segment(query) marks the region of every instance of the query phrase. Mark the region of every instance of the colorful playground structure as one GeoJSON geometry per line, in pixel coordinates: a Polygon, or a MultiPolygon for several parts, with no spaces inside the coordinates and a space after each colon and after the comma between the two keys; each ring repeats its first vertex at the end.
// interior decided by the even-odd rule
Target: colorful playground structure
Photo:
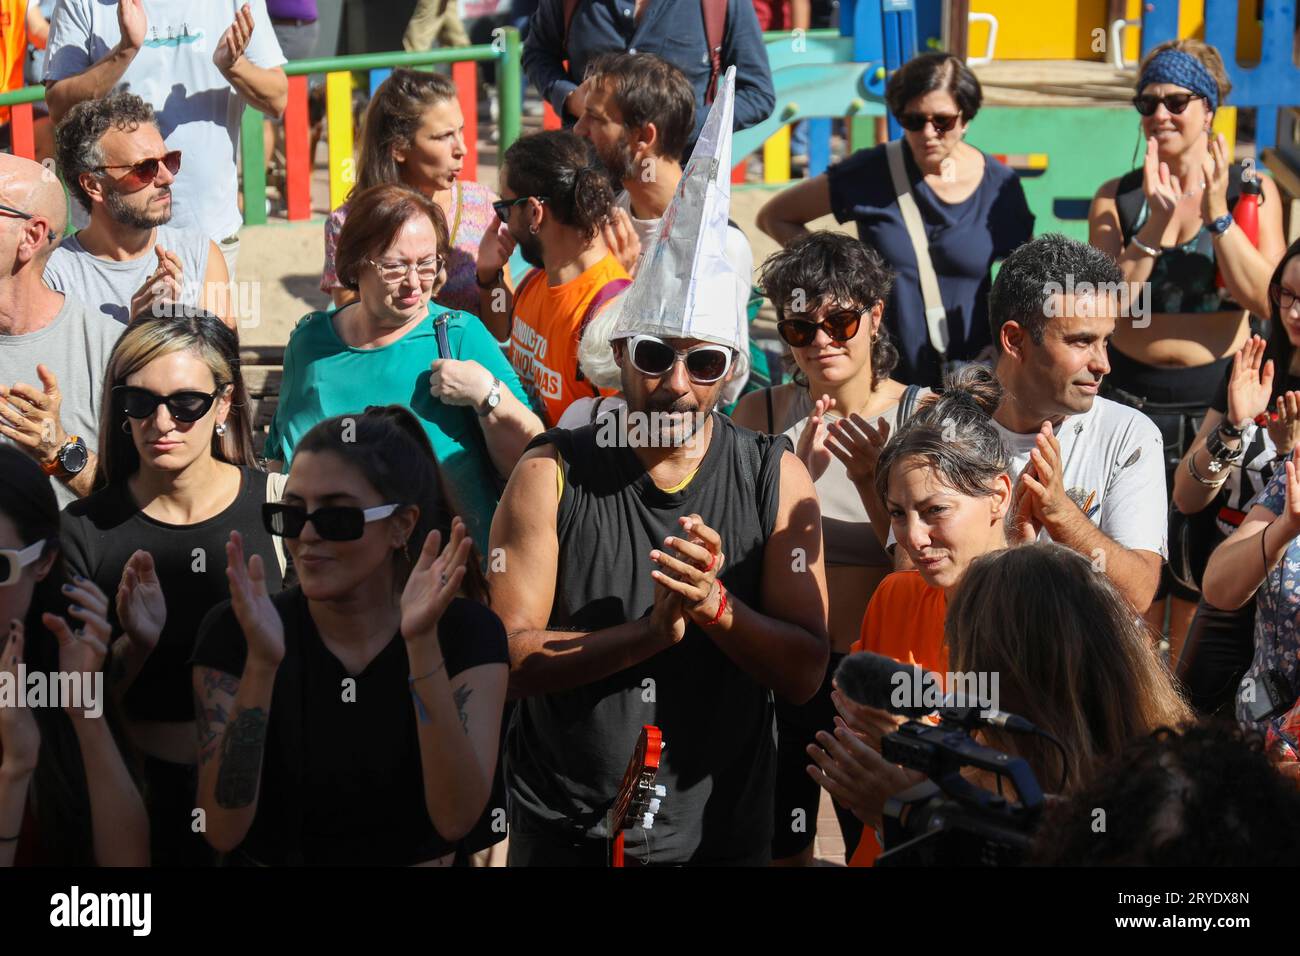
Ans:
{"type": "MultiPolygon", "coordinates": [[[[808,120],[808,175],[817,175],[831,163],[834,123],[842,120],[846,149],[854,150],[900,134],[882,99],[887,75],[912,56],[927,49],[964,49],[986,89],[985,105],[970,129],[970,142],[1019,170],[1039,231],[1054,230],[1085,239],[1088,202],[1098,183],[1129,170],[1139,146],[1138,123],[1130,105],[1134,68],[1141,55],[1168,38],[1196,36],[1220,48],[1233,86],[1231,106],[1221,109],[1214,125],[1236,146],[1243,110],[1253,111],[1253,161],[1273,175],[1287,203],[1288,235],[1300,234],[1300,68],[1296,61],[1296,0],[1028,0],[840,0],[840,28],[765,35],[777,101],[770,119],[735,136],[736,183],[745,182],[748,155],[762,155],[762,189],[790,181],[791,124],[808,120]]],[[[466,178],[476,178],[483,132],[479,127],[479,63],[496,64],[497,156],[521,134],[521,43],[516,29],[500,28],[490,44],[417,53],[381,53],[298,61],[286,65],[291,84],[285,118],[287,219],[299,221],[312,218],[308,77],[324,74],[330,208],[341,204],[351,186],[354,166],[353,75],[366,73],[371,93],[395,67],[450,68],[466,119],[466,178]]],[[[245,223],[266,223],[266,167],[261,114],[249,107],[244,113],[241,142],[245,223]]],[[[43,88],[32,87],[0,95],[0,106],[11,106],[13,151],[34,157],[32,103],[44,98],[43,88]]],[[[544,126],[560,125],[547,105],[544,126]]]]}

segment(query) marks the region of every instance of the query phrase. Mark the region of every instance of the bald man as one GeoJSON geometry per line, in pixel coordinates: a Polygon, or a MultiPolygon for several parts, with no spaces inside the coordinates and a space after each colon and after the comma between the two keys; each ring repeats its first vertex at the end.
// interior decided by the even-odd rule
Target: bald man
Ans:
{"type": "Polygon", "coordinates": [[[124,326],[78,301],[48,288],[41,277],[47,260],[61,238],[66,222],[66,201],[58,178],[43,166],[9,154],[0,154],[0,440],[15,444],[36,460],[52,478],[61,505],[88,494],[94,482],[102,385],[109,356],[124,326]]]}

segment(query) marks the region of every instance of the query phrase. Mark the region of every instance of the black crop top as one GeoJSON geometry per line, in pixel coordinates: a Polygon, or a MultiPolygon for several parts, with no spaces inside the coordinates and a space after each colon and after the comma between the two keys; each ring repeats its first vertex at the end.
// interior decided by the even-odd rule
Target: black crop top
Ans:
{"type": "MultiPolygon", "coordinates": [[[[1238,310],[1243,308],[1230,299],[1227,290],[1216,287],[1216,261],[1212,235],[1204,225],[1188,243],[1165,249],[1155,261],[1148,281],[1151,294],[1150,308],[1152,313],[1203,313],[1238,310]]],[[[1126,246],[1147,221],[1149,211],[1143,186],[1144,170],[1140,167],[1124,175],[1118,183],[1116,201],[1123,240],[1126,246]]],[[[1233,163],[1229,169],[1227,199],[1229,210],[1234,209],[1241,192],[1242,166],[1233,163]]]]}

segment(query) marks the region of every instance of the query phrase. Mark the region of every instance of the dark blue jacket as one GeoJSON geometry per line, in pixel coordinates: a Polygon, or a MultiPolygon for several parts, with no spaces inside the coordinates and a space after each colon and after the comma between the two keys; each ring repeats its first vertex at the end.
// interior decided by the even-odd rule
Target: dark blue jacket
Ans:
{"type": "MultiPolygon", "coordinates": [[[[564,71],[564,0],[541,0],[530,26],[521,61],[529,79],[569,126],[574,120],[563,112],[564,101],[581,81],[589,61],[603,52],[654,53],[681,69],[696,91],[696,120],[690,143],[697,137],[707,113],[704,97],[710,73],[706,34],[700,0],[649,0],[639,25],[635,21],[635,0],[583,0],[576,10],[570,27],[567,56],[571,69],[564,71]]],[[[735,131],[754,126],[769,117],[776,103],[767,55],[751,0],[729,0],[722,50],[722,71],[733,64],[737,69],[734,117],[735,131]]]]}

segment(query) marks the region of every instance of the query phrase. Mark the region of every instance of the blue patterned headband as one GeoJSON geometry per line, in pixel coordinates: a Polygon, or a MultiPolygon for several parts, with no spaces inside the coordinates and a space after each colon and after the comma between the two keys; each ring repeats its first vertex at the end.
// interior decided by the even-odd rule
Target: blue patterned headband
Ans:
{"type": "Polygon", "coordinates": [[[1168,48],[1152,59],[1141,76],[1138,86],[1139,93],[1150,84],[1167,83],[1180,86],[1206,98],[1210,102],[1212,111],[1218,107],[1218,85],[1212,75],[1198,59],[1183,51],[1168,48]]]}

